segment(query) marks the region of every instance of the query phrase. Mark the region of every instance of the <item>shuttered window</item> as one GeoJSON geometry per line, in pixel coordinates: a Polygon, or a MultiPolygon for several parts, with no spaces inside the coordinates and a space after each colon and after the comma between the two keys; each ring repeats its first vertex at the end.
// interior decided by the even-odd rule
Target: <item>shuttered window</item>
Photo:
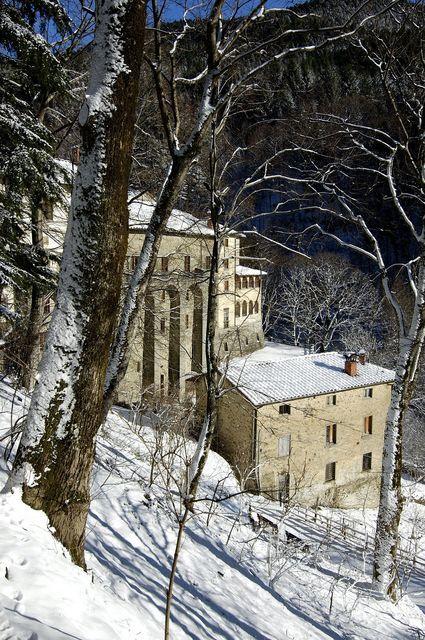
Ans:
{"type": "Polygon", "coordinates": [[[326,425],[326,443],[327,445],[336,444],[337,440],[337,426],[336,424],[326,425]]]}
{"type": "Polygon", "coordinates": [[[326,465],[325,472],[325,481],[327,482],[335,480],[336,468],[336,464],[335,462],[331,462],[326,465]]]}
{"type": "Polygon", "coordinates": [[[289,456],[290,455],[291,443],[291,434],[287,434],[278,438],[278,456],[281,457],[289,456]]]}

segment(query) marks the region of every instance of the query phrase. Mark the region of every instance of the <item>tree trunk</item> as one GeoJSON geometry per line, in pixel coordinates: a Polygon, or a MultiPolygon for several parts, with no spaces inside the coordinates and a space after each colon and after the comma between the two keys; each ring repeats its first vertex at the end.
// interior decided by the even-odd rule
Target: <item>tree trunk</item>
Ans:
{"type": "MultiPolygon", "coordinates": [[[[37,370],[41,356],[41,333],[44,311],[44,301],[43,288],[37,283],[33,283],[31,290],[31,296],[30,309],[24,342],[24,347],[22,351],[21,358],[22,365],[21,367],[22,373],[21,377],[23,386],[29,391],[33,389],[35,383],[37,370]]],[[[33,208],[31,218],[31,224],[32,246],[40,255],[44,264],[47,265],[48,259],[44,249],[43,226],[43,214],[41,206],[33,208]]]]}
{"type": "Polygon", "coordinates": [[[31,506],[46,512],[59,540],[65,545],[76,563],[84,567],[84,546],[85,528],[90,499],[90,479],[95,449],[95,438],[103,417],[103,396],[106,370],[115,326],[128,238],[128,186],[145,27],[145,5],[143,0],[103,0],[98,3],[97,23],[88,90],[79,118],[82,142],[82,152],[73,190],[71,216],[65,239],[56,303],[27,420],[14,466],[11,484],[23,484],[23,500],[31,506]]]}
{"type": "Polygon", "coordinates": [[[397,557],[399,524],[403,506],[401,485],[402,469],[402,428],[405,415],[413,391],[414,381],[417,365],[423,347],[425,331],[425,268],[421,265],[419,269],[416,300],[408,336],[401,337],[395,379],[392,391],[390,407],[387,418],[384,436],[384,447],[380,497],[375,542],[373,581],[375,588],[395,602],[400,595],[397,557]]]}
{"type": "Polygon", "coordinates": [[[104,414],[105,418],[112,405],[117,388],[126,373],[130,357],[130,347],[138,330],[140,313],[143,308],[147,292],[155,266],[162,235],[193,160],[199,152],[200,144],[192,147],[185,154],[174,157],[147,229],[142,249],[127,289],[122,312],[107,372],[104,399],[104,414]]]}
{"type": "Polygon", "coordinates": [[[216,429],[217,419],[217,408],[218,378],[219,374],[215,340],[215,333],[217,317],[218,271],[220,244],[218,240],[218,219],[212,210],[213,229],[215,233],[211,261],[211,265],[208,295],[208,301],[206,335],[206,391],[207,397],[206,410],[200,435],[198,441],[196,450],[189,469],[188,488],[186,500],[186,504],[191,510],[197,493],[200,481],[208,456],[216,429]]]}
{"type": "MultiPolygon", "coordinates": [[[[166,602],[164,640],[170,640],[171,611],[175,579],[185,526],[189,515],[193,510],[199,484],[210,450],[217,423],[218,361],[215,342],[215,334],[217,315],[218,273],[220,246],[219,235],[220,231],[219,224],[220,207],[214,197],[214,192],[212,196],[211,216],[214,232],[214,239],[212,252],[208,292],[208,301],[205,351],[207,372],[206,376],[207,398],[206,410],[196,449],[188,471],[187,487],[184,505],[185,509],[179,523],[179,527],[174,556],[169,579],[166,602]]],[[[212,153],[211,166],[211,175],[215,176],[215,155],[212,153]]]]}

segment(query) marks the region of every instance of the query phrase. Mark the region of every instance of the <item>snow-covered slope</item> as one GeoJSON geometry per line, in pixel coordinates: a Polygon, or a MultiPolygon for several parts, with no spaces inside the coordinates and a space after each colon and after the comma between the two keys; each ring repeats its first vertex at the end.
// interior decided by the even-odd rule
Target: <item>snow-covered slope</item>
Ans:
{"type": "MultiPolygon", "coordinates": [[[[157,443],[149,427],[131,428],[122,417],[112,414],[99,441],[87,538],[88,574],[72,565],[67,554],[50,532],[45,516],[28,508],[20,500],[19,493],[0,495],[0,639],[43,640],[158,640],[162,637],[166,590],[177,530],[177,518],[180,506],[177,484],[182,480],[176,457],[155,470],[150,487],[152,453],[157,443]]],[[[304,550],[282,544],[277,552],[273,535],[254,533],[248,519],[249,495],[236,495],[220,502],[211,503],[206,496],[219,498],[238,493],[239,488],[227,463],[216,454],[211,454],[195,514],[189,520],[178,569],[172,618],[172,639],[229,640],[255,638],[261,640],[344,638],[378,639],[423,637],[425,626],[421,611],[406,597],[396,607],[373,597],[368,590],[365,576],[350,554],[338,553],[324,542],[304,550]]],[[[0,388],[0,426],[4,432],[10,428],[11,395],[4,384],[0,388]]],[[[179,440],[179,455],[189,457],[192,444],[179,440]]],[[[17,402],[14,409],[15,417],[25,410],[17,402]]],[[[3,462],[0,481],[6,480],[3,462]]],[[[161,443],[163,454],[167,437],[161,443]]]]}

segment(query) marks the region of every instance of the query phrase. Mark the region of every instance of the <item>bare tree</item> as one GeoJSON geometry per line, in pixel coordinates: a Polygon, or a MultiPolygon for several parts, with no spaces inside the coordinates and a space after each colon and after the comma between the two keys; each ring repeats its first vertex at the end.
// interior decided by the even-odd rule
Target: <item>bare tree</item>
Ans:
{"type": "Polygon", "coordinates": [[[81,159],[74,185],[71,217],[65,241],[55,310],[49,328],[36,386],[11,477],[11,484],[23,484],[23,500],[31,506],[45,511],[60,540],[69,550],[74,561],[84,567],[85,528],[90,498],[90,476],[94,457],[95,437],[101,423],[104,381],[119,300],[122,274],[127,246],[128,224],[127,198],[136,105],[144,38],[145,6],[141,0],[106,0],[98,5],[96,33],[93,48],[89,86],[79,117],[82,145],[81,159]]]}
{"type": "Polygon", "coordinates": [[[105,392],[105,416],[112,403],[116,389],[125,374],[129,359],[129,348],[137,330],[137,322],[154,269],[162,234],[190,169],[210,137],[211,125],[214,119],[216,135],[222,131],[234,101],[272,62],[282,61],[298,53],[314,51],[355,33],[398,2],[391,2],[375,13],[369,6],[369,2],[362,2],[343,24],[332,25],[322,16],[319,26],[306,26],[305,21],[311,15],[288,9],[266,8],[266,0],[259,0],[246,12],[244,3],[234,2],[229,6],[222,0],[216,0],[211,4],[198,3],[185,5],[182,28],[169,27],[162,21],[165,5],[152,0],[153,30],[152,52],[148,48],[147,59],[155,81],[158,104],[170,156],[170,162],[147,230],[143,247],[128,287],[107,373],[105,392]],[[193,34],[198,23],[204,30],[198,57],[199,72],[188,76],[179,56],[187,38],[193,34]],[[256,25],[277,13],[284,17],[273,34],[261,37],[253,44],[252,33],[256,25]],[[199,96],[195,116],[191,118],[181,112],[181,105],[188,90],[199,96]],[[304,39],[304,43],[298,44],[296,38],[304,39]]]}
{"type": "Polygon", "coordinates": [[[367,39],[355,38],[354,43],[376,68],[386,100],[392,111],[392,116],[378,126],[335,116],[316,116],[317,129],[324,136],[333,136],[338,142],[336,155],[330,157],[306,141],[303,149],[294,145],[292,155],[300,153],[303,159],[298,170],[280,177],[280,185],[287,185],[287,202],[291,191],[295,209],[312,211],[322,218],[322,222],[307,227],[304,231],[318,231],[338,244],[370,261],[380,278],[383,290],[397,321],[398,333],[398,349],[395,368],[395,377],[385,431],[380,505],[378,514],[373,581],[376,587],[394,601],[398,596],[399,581],[397,571],[398,528],[403,504],[401,488],[402,458],[402,427],[413,391],[425,334],[425,208],[424,131],[423,108],[425,97],[423,80],[425,71],[423,33],[424,11],[421,3],[402,4],[394,12],[392,25],[385,39],[375,33],[367,39]],[[366,186],[363,191],[355,188],[367,176],[383,189],[385,206],[403,240],[404,257],[394,262],[394,253],[387,250],[390,235],[386,231],[384,218],[365,210],[366,186]],[[392,285],[401,271],[405,274],[410,292],[411,303],[407,309],[398,293],[392,285]],[[335,227],[335,221],[340,224],[341,234],[335,227]],[[343,232],[349,229],[349,239],[343,232]],[[303,198],[299,197],[302,185],[303,198]]]}
{"type": "Polygon", "coordinates": [[[293,260],[285,266],[273,269],[269,267],[265,291],[265,315],[268,320],[267,329],[284,342],[305,347],[309,351],[326,351],[332,348],[374,350],[380,312],[378,293],[370,278],[357,269],[346,259],[328,253],[316,255],[311,261],[293,260]]]}

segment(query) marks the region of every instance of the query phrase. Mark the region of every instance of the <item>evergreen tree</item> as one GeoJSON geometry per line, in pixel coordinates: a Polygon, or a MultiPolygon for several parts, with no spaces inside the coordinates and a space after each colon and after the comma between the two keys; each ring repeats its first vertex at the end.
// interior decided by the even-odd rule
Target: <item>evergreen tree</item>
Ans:
{"type": "MultiPolygon", "coordinates": [[[[0,4],[0,68],[3,82],[0,87],[0,216],[0,293],[4,293],[6,287],[26,293],[31,287],[40,293],[52,285],[53,276],[48,266],[48,259],[41,240],[40,226],[44,208],[51,200],[60,198],[60,170],[54,160],[54,149],[53,140],[45,123],[46,106],[53,95],[66,87],[66,75],[61,63],[48,42],[47,33],[64,34],[68,27],[68,18],[59,0],[39,0],[35,2],[4,0],[0,4]]],[[[12,323],[23,320],[11,298],[2,296],[3,302],[0,307],[0,313],[12,323]]]]}

